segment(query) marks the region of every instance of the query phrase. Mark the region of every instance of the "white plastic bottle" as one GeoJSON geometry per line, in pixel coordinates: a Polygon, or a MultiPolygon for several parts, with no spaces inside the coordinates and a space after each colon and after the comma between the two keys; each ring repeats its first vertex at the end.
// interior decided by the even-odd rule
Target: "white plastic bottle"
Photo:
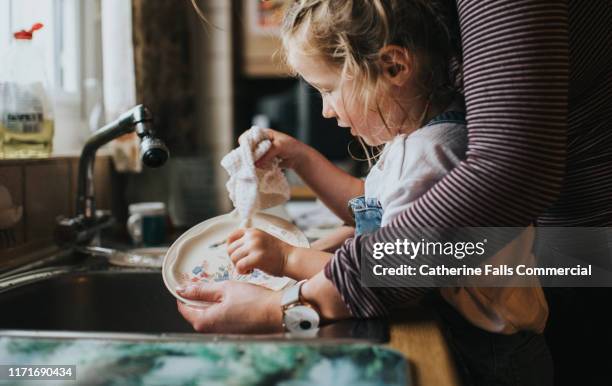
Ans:
{"type": "Polygon", "coordinates": [[[54,123],[52,107],[48,91],[49,89],[42,55],[32,44],[33,32],[42,28],[43,24],[37,23],[28,31],[24,30],[14,33],[15,40],[8,52],[0,76],[0,156],[6,158],[21,158],[46,157],[51,154],[54,131],[54,123]]]}

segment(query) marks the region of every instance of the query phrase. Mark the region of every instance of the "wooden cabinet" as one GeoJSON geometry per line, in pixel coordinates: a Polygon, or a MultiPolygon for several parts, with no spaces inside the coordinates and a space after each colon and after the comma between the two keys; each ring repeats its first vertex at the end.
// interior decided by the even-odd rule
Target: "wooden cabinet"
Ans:
{"type": "Polygon", "coordinates": [[[239,22],[242,40],[242,69],[243,75],[251,77],[285,77],[289,76],[288,68],[284,65],[281,52],[280,29],[284,12],[290,1],[286,0],[268,0],[264,1],[252,0],[242,0],[242,16],[239,22]]]}

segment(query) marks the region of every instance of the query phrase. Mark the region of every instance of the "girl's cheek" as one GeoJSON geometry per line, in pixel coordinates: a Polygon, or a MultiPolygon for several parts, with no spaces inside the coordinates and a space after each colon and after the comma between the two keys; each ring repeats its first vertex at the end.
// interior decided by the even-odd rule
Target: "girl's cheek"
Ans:
{"type": "Polygon", "coordinates": [[[338,113],[342,121],[349,124],[356,125],[363,120],[361,118],[361,113],[351,105],[347,106],[340,102],[338,106],[338,113]]]}

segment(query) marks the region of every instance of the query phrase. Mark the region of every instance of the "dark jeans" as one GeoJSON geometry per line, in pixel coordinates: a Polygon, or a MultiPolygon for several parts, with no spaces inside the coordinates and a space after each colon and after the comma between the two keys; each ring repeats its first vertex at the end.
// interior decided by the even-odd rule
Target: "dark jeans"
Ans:
{"type": "MultiPolygon", "coordinates": [[[[612,287],[561,288],[544,288],[550,312],[548,322],[544,333],[553,358],[555,386],[589,386],[612,385],[612,378],[610,374],[612,363],[612,287]]],[[[568,257],[581,264],[592,264],[608,272],[612,271],[612,235],[607,228],[590,228],[586,231],[567,227],[556,230],[558,234],[555,238],[550,240],[541,238],[536,239],[536,254],[540,261],[568,261],[568,257]]]]}
{"type": "Polygon", "coordinates": [[[533,332],[523,331],[509,335],[493,333],[481,329],[473,325],[441,297],[435,290],[426,302],[436,313],[448,344],[454,357],[457,369],[461,378],[463,386],[549,386],[553,385],[553,373],[552,360],[544,336],[533,332]]]}
{"type": "Polygon", "coordinates": [[[555,386],[597,386],[612,385],[612,380],[610,373],[612,362],[612,319],[610,309],[612,309],[612,288],[590,288],[544,288],[550,311],[549,320],[545,331],[545,335],[554,361],[555,378],[555,386]]]}

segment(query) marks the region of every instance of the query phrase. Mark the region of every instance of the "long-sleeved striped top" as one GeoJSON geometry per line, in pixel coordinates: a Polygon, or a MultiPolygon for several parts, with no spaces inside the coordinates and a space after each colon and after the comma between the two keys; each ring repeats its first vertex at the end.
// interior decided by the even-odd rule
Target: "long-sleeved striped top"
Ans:
{"type": "MultiPolygon", "coordinates": [[[[463,52],[463,82],[467,113],[469,146],[466,159],[387,227],[378,231],[379,239],[411,238],[410,229],[429,227],[525,226],[535,221],[540,226],[611,226],[612,219],[612,2],[608,0],[581,1],[499,0],[457,0],[463,52]]],[[[335,285],[352,314],[357,317],[373,317],[387,315],[389,310],[422,296],[428,288],[411,287],[407,288],[367,287],[360,285],[361,237],[347,240],[325,267],[325,274],[335,285]]],[[[429,256],[419,256],[413,260],[406,259],[402,264],[428,263],[429,256]]]]}

